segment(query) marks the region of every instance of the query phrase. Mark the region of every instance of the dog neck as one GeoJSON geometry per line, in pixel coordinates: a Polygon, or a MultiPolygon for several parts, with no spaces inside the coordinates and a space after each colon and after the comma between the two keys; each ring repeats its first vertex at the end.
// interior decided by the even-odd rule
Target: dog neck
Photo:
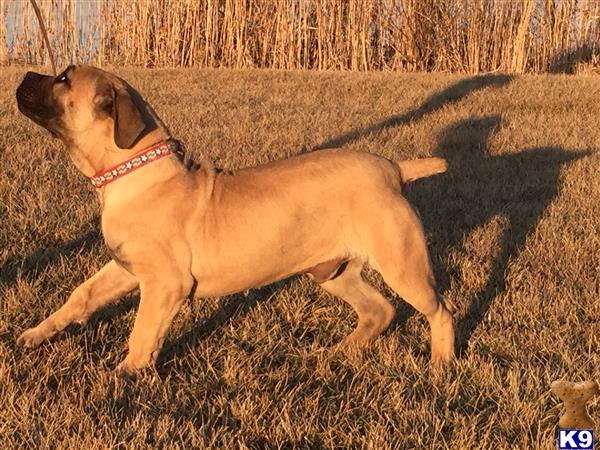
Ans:
{"type": "Polygon", "coordinates": [[[93,185],[98,189],[119,179],[134,172],[136,170],[170,155],[176,155],[182,162],[185,156],[183,145],[178,141],[174,139],[168,139],[157,143],[150,146],[137,153],[133,156],[110,168],[99,172],[89,178],[93,185]]]}
{"type": "Polygon", "coordinates": [[[78,141],[74,140],[64,141],[71,159],[80,172],[89,178],[100,172],[116,165],[130,158],[144,149],[152,145],[170,138],[170,133],[165,129],[161,127],[157,128],[142,136],[134,146],[128,149],[122,149],[117,146],[112,137],[113,133],[112,126],[107,122],[105,126],[89,130],[84,135],[85,139],[78,141]],[[97,145],[102,142],[104,145],[97,145]]]}
{"type": "MultiPolygon", "coordinates": [[[[101,148],[72,144],[68,146],[70,157],[80,172],[90,179],[96,188],[103,204],[109,191],[120,191],[120,187],[126,187],[128,194],[132,194],[136,191],[142,191],[148,188],[147,184],[152,184],[168,179],[184,170],[183,157],[183,148],[174,140],[160,129],[156,129],[141,138],[131,149],[123,150],[114,145],[105,148],[101,148]],[[125,165],[135,159],[136,168],[144,168],[138,172],[146,174],[140,178],[137,170],[123,170],[117,175],[106,175],[105,180],[110,180],[110,183],[99,182],[99,178],[108,171],[125,165]],[[156,152],[149,152],[162,143],[169,143],[169,149],[164,145],[156,152]],[[143,155],[146,150],[150,153],[144,157],[145,161],[137,161],[135,157],[143,155]]],[[[90,142],[106,142],[106,139],[90,139],[90,142]]]]}

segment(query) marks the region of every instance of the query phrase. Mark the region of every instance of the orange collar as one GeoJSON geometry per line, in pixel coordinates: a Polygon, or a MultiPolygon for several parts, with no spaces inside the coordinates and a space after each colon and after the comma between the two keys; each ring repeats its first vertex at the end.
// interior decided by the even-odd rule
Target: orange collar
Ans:
{"type": "Polygon", "coordinates": [[[130,158],[110,168],[100,172],[90,178],[91,183],[98,189],[114,181],[119,178],[128,174],[152,162],[172,154],[183,156],[184,152],[183,144],[179,141],[174,139],[169,139],[153,145],[139,152],[130,158]]]}

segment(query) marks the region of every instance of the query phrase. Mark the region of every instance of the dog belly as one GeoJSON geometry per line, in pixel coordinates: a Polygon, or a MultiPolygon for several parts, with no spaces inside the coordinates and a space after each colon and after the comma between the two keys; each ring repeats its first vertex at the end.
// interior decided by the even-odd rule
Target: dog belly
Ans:
{"type": "Polygon", "coordinates": [[[347,246],[343,245],[342,232],[333,232],[333,226],[316,222],[313,227],[304,227],[302,234],[294,231],[290,223],[280,223],[267,229],[257,230],[253,233],[228,239],[224,235],[219,242],[204,246],[204,251],[199,251],[193,260],[192,271],[198,282],[197,289],[198,296],[219,296],[266,285],[299,273],[311,273],[317,281],[327,279],[345,259],[348,253],[347,246]]]}
{"type": "Polygon", "coordinates": [[[258,288],[281,280],[300,273],[309,273],[318,282],[322,282],[332,277],[346,258],[341,256],[322,256],[317,258],[313,257],[299,258],[293,260],[288,258],[284,261],[279,258],[272,257],[268,259],[258,257],[253,264],[246,258],[238,262],[223,263],[218,265],[213,265],[210,269],[197,271],[194,275],[197,281],[196,295],[199,297],[228,295],[249,289],[258,288]]]}
{"type": "Polygon", "coordinates": [[[306,273],[317,283],[321,283],[336,277],[343,269],[347,262],[347,257],[337,257],[309,267],[299,270],[294,270],[284,274],[280,271],[273,271],[270,273],[262,273],[259,278],[256,273],[246,277],[242,276],[238,277],[228,277],[226,272],[212,275],[204,274],[198,274],[197,279],[198,283],[195,295],[198,297],[206,297],[221,296],[235,293],[250,289],[256,288],[276,282],[294,275],[306,273]]]}

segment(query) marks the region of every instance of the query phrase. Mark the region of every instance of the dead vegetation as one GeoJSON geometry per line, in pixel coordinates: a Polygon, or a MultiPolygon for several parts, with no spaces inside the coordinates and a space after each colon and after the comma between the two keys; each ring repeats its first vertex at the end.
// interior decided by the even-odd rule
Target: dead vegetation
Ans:
{"type": "MultiPolygon", "coordinates": [[[[98,66],[190,67],[272,68],[279,69],[434,71],[473,73],[496,71],[511,72],[569,72],[594,70],[598,64],[600,31],[600,1],[589,0],[298,0],[140,0],[136,1],[98,0],[38,0],[48,23],[54,50],[62,65],[86,61],[98,66]]],[[[0,0],[0,31],[0,63],[40,64],[48,60],[29,1],[0,0]]]]}
{"type": "MultiPolygon", "coordinates": [[[[353,328],[355,319],[349,307],[319,290],[303,277],[235,296],[189,302],[176,319],[157,370],[131,386],[116,382],[110,371],[123,358],[137,300],[135,296],[98,314],[85,329],[74,329],[37,350],[27,351],[14,346],[17,335],[57,308],[75,286],[109,259],[98,234],[98,210],[90,183],[77,173],[56,141],[17,112],[13,93],[25,70],[9,67],[0,74],[0,277],[0,447],[5,448],[446,448],[556,448],[556,429],[561,406],[548,390],[553,379],[577,380],[598,379],[600,322],[600,203],[598,78],[590,76],[478,76],[198,70],[120,70],[144,95],[194,154],[231,169],[335,145],[402,159],[435,154],[449,159],[449,173],[414,184],[408,194],[423,218],[441,292],[456,305],[462,353],[455,366],[439,377],[428,373],[428,324],[395,297],[399,316],[391,329],[368,350],[343,355],[331,348],[353,328]]],[[[591,403],[591,416],[600,417],[598,403],[591,403]]],[[[369,274],[390,295],[381,281],[369,274]]]]}

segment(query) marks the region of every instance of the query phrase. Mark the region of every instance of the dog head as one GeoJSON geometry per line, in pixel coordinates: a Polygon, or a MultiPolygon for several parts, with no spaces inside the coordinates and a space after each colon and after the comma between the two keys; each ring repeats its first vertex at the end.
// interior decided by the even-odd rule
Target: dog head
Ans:
{"type": "Polygon", "coordinates": [[[16,95],[19,110],[26,116],[49,131],[68,145],[80,146],[82,142],[111,140],[119,149],[130,149],[146,134],[158,127],[158,121],[146,103],[134,89],[121,79],[103,70],[87,66],[68,66],[57,78],[32,72],[28,72],[18,88],[16,95]]]}

